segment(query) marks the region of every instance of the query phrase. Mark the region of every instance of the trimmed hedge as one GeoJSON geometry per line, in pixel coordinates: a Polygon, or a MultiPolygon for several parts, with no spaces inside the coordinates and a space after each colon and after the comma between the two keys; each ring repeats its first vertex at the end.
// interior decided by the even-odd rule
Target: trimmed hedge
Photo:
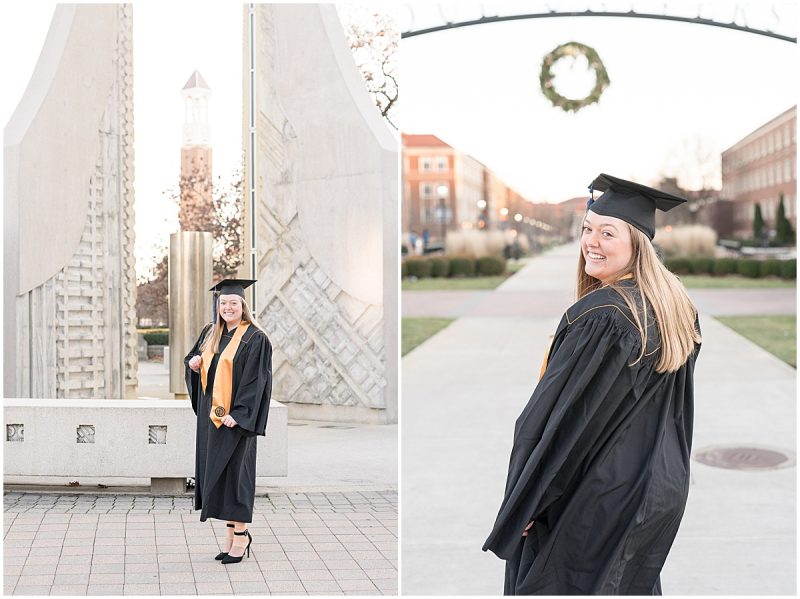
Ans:
{"type": "Polygon", "coordinates": [[[714,261],[713,274],[717,276],[723,276],[729,274],[733,274],[737,272],[736,259],[730,258],[721,258],[714,261]]]}
{"type": "Polygon", "coordinates": [[[737,273],[743,276],[751,278],[758,278],[760,275],[760,264],[758,260],[750,259],[742,259],[737,261],[736,270],[737,273]]]}
{"type": "Polygon", "coordinates": [[[722,276],[734,274],[752,278],[775,276],[787,279],[796,279],[796,260],[782,260],[774,259],[760,260],[749,258],[672,258],[664,261],[664,265],[672,272],[677,275],[684,275],[688,274],[722,276]]]}
{"type": "Polygon", "coordinates": [[[773,276],[780,277],[782,270],[782,262],[784,261],[773,259],[769,259],[760,262],[760,276],[773,276]]]}
{"type": "Polygon", "coordinates": [[[504,259],[488,256],[476,259],[476,272],[478,275],[489,276],[494,276],[503,274],[506,269],[506,264],[504,259]]]}
{"type": "Polygon", "coordinates": [[[450,263],[448,259],[440,257],[434,257],[429,259],[429,262],[431,266],[431,276],[438,278],[443,277],[447,277],[450,273],[450,263]]]}
{"type": "Polygon", "coordinates": [[[476,263],[475,259],[464,257],[456,257],[450,259],[450,276],[455,277],[461,276],[466,277],[474,276],[476,271],[475,267],[476,263]]]}
{"type": "Polygon", "coordinates": [[[695,258],[690,260],[690,266],[692,274],[701,275],[709,275],[713,273],[714,261],[712,258],[695,258]]]}
{"type": "Polygon", "coordinates": [[[403,260],[402,262],[401,260],[401,277],[404,278],[408,276],[408,268],[407,261],[403,260]]]}
{"type": "Polygon", "coordinates": [[[684,275],[691,274],[692,271],[691,266],[691,260],[687,258],[672,258],[664,261],[666,268],[677,275],[684,275]]]}
{"type": "Polygon", "coordinates": [[[431,276],[431,272],[432,268],[429,260],[424,258],[412,258],[405,261],[407,268],[408,276],[413,276],[419,278],[423,278],[431,276]]]}
{"type": "Polygon", "coordinates": [[[781,268],[781,277],[785,279],[796,279],[796,275],[797,271],[796,266],[796,259],[792,259],[790,260],[782,261],[781,268]]]}
{"type": "Polygon", "coordinates": [[[169,336],[168,332],[146,332],[148,333],[143,333],[143,337],[148,345],[169,345],[169,336]]]}

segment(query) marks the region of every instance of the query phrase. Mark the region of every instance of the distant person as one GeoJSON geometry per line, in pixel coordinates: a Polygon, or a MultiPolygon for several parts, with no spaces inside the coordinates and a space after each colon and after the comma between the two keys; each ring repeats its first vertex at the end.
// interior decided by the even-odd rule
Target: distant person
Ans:
{"type": "Polygon", "coordinates": [[[430,238],[430,233],[429,231],[426,227],[423,231],[422,235],[423,241],[423,251],[427,250],[429,244],[430,238]]]}
{"type": "Polygon", "coordinates": [[[515,238],[512,245],[513,257],[515,261],[519,260],[521,256],[521,246],[518,239],[516,238],[515,238]]]}
{"type": "Polygon", "coordinates": [[[185,378],[193,409],[197,416],[195,490],[194,509],[201,510],[200,521],[212,518],[228,521],[225,549],[214,558],[225,564],[240,562],[246,551],[249,558],[252,536],[245,525],[252,522],[255,492],[257,435],[265,435],[271,394],[272,374],[271,369],[272,347],[263,329],[254,319],[245,301],[244,289],[253,284],[254,280],[227,279],[211,288],[215,293],[215,321],[205,326],[195,345],[185,358],[185,378]]]}
{"type": "Polygon", "coordinates": [[[504,245],[503,250],[503,255],[504,259],[508,260],[511,259],[512,254],[511,249],[511,245],[507,241],[504,245]]]}
{"type": "Polygon", "coordinates": [[[505,595],[661,595],[660,573],[678,529],[687,502],[693,421],[693,372],[701,341],[697,312],[680,281],[657,260],[652,243],[656,208],[665,212],[686,200],[637,184],[601,174],[590,187],[606,192],[596,201],[590,198],[584,218],[577,277],[577,302],[567,310],[558,326],[532,397],[517,420],[504,497],[493,529],[483,547],[505,560],[505,595]]]}
{"type": "Polygon", "coordinates": [[[409,236],[409,240],[410,250],[412,254],[416,252],[417,242],[418,236],[416,232],[415,231],[411,231],[409,236]]]}

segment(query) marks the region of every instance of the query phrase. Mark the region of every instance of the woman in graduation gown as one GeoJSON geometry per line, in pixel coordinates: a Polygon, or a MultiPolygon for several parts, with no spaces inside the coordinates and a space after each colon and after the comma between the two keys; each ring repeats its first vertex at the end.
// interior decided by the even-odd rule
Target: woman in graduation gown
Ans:
{"type": "Polygon", "coordinates": [[[701,341],[697,312],[680,281],[661,264],[652,245],[656,209],[668,210],[686,200],[604,174],[589,186],[606,192],[596,201],[590,198],[581,234],[576,303],[565,312],[557,328],[537,386],[516,423],[505,493],[494,527],[483,548],[506,560],[505,595],[629,594],[638,595],[661,594],[660,573],[681,521],[688,495],[693,409],[693,372],[701,341]]]}
{"type": "Polygon", "coordinates": [[[215,557],[223,563],[240,562],[253,539],[245,525],[252,522],[255,491],[257,435],[265,435],[271,392],[271,365],[272,347],[263,329],[254,319],[245,301],[244,289],[256,281],[228,279],[214,286],[216,302],[215,321],[205,326],[196,343],[185,359],[185,374],[188,391],[197,418],[195,488],[195,509],[201,510],[200,519],[215,518],[227,521],[227,536],[225,550],[215,557]]]}

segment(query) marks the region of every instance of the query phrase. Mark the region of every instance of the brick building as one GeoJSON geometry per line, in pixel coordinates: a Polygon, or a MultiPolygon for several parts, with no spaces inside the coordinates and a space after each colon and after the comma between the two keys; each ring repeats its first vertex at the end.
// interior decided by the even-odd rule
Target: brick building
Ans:
{"type": "Polygon", "coordinates": [[[796,171],[796,130],[797,124],[796,105],[756,129],[722,153],[722,190],[721,197],[733,203],[733,234],[740,237],[751,237],[755,203],[760,204],[766,226],[773,233],[775,228],[779,202],[783,196],[786,215],[796,231],[796,192],[797,188],[796,171]]]}
{"type": "Polygon", "coordinates": [[[403,134],[403,168],[402,223],[404,234],[413,231],[420,235],[427,228],[432,239],[441,239],[446,230],[510,228],[524,230],[529,227],[541,231],[554,232],[551,226],[562,217],[562,208],[551,204],[534,204],[506,184],[492,171],[473,157],[454,148],[433,135],[419,135],[403,134]]]}

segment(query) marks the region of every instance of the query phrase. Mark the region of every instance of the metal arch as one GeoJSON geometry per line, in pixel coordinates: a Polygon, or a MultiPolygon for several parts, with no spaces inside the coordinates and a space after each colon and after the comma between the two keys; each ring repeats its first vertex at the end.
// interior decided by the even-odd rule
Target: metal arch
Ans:
{"type": "Polygon", "coordinates": [[[499,16],[483,16],[479,19],[457,22],[448,22],[442,25],[403,32],[400,38],[405,39],[426,34],[458,28],[491,23],[529,19],[563,17],[615,17],[642,18],[683,22],[726,28],[769,37],[797,44],[797,38],[784,35],[775,32],[753,28],[733,22],[726,23],[700,17],[687,17],[636,12],[632,10],[626,12],[614,11],[594,11],[590,10],[569,12],[551,11],[544,13],[535,13],[499,16]]]}

